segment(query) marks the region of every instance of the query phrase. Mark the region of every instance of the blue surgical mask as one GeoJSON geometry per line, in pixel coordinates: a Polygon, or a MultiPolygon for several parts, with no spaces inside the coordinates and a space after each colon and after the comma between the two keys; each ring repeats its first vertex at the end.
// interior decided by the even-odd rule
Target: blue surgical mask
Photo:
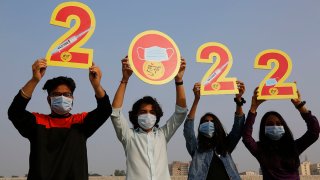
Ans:
{"type": "Polygon", "coordinates": [[[155,125],[156,121],[156,119],[157,119],[155,115],[148,113],[144,114],[142,114],[138,116],[138,123],[140,126],[142,128],[146,130],[151,128],[155,125]]]}
{"type": "Polygon", "coordinates": [[[209,138],[213,137],[213,134],[215,130],[214,125],[214,123],[212,122],[205,122],[201,124],[200,125],[199,129],[200,133],[209,138]]]}
{"type": "Polygon", "coordinates": [[[63,115],[69,113],[71,111],[73,103],[73,100],[74,99],[63,96],[57,96],[53,97],[49,97],[51,98],[51,110],[56,113],[60,115],[63,115]]]}
{"type": "Polygon", "coordinates": [[[284,135],[285,131],[283,126],[265,126],[265,135],[272,140],[278,141],[276,140],[282,139],[280,138],[284,135]]]}

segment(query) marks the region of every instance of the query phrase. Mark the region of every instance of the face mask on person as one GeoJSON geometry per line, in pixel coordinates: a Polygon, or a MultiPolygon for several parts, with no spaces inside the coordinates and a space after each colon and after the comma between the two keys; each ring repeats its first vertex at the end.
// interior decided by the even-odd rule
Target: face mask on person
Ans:
{"type": "Polygon", "coordinates": [[[63,96],[57,96],[53,97],[50,97],[51,101],[51,110],[56,113],[60,115],[62,115],[66,114],[70,112],[72,108],[73,100],[74,99],[63,96]]]}
{"type": "Polygon", "coordinates": [[[200,125],[199,129],[200,133],[209,138],[213,137],[213,134],[215,130],[214,125],[214,123],[212,122],[207,122],[200,124],[200,125]]]}
{"type": "Polygon", "coordinates": [[[282,139],[280,138],[284,135],[285,131],[283,126],[265,126],[265,135],[272,140],[278,141],[276,140],[282,139]]]}
{"type": "Polygon", "coordinates": [[[145,129],[149,129],[153,127],[155,125],[156,121],[156,116],[152,114],[148,113],[144,114],[142,114],[138,116],[138,124],[139,124],[141,128],[145,129]]]}

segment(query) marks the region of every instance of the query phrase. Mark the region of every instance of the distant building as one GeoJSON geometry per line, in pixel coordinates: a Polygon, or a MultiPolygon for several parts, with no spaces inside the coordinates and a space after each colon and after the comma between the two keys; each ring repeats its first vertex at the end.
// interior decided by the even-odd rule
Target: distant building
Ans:
{"type": "Polygon", "coordinates": [[[311,175],[320,175],[320,163],[314,163],[316,164],[311,164],[310,167],[311,175]]]}
{"type": "Polygon", "coordinates": [[[310,168],[311,162],[309,161],[305,161],[301,163],[299,169],[299,174],[302,175],[311,175],[310,168]]]}
{"type": "Polygon", "coordinates": [[[188,174],[189,167],[190,163],[189,162],[185,162],[173,161],[170,165],[169,163],[169,167],[170,175],[173,176],[187,176],[188,174]]]}

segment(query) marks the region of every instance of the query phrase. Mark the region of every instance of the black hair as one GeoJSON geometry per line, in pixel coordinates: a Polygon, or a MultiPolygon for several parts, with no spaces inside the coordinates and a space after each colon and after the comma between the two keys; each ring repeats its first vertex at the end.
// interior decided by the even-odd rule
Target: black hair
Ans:
{"type": "Polygon", "coordinates": [[[156,120],[155,127],[159,127],[158,125],[158,121],[159,123],[161,117],[163,116],[163,112],[161,107],[159,103],[158,103],[156,99],[150,96],[144,96],[144,97],[138,100],[133,104],[132,109],[133,110],[129,111],[129,119],[132,124],[134,128],[135,129],[139,127],[138,120],[138,113],[140,109],[142,104],[151,104],[154,111],[155,111],[156,115],[156,120]]]}
{"type": "Polygon", "coordinates": [[[68,86],[68,87],[71,91],[73,93],[76,87],[76,85],[73,79],[68,77],[60,76],[58,77],[57,77],[47,80],[42,89],[45,90],[47,90],[48,95],[55,89],[59,86],[61,85],[65,85],[68,86]]]}
{"type": "Polygon", "coordinates": [[[222,155],[225,156],[228,151],[227,134],[226,134],[222,124],[218,117],[216,116],[212,113],[208,112],[201,117],[198,129],[198,142],[199,150],[201,151],[205,151],[210,149],[215,148],[215,149],[217,153],[222,155]],[[199,128],[202,123],[206,122],[205,120],[207,116],[209,116],[213,118],[214,127],[215,129],[214,134],[212,138],[209,138],[200,133],[199,128]]]}
{"type": "Polygon", "coordinates": [[[276,158],[281,160],[281,166],[286,168],[286,170],[294,171],[300,166],[299,154],[294,143],[294,139],[292,133],[284,119],[278,112],[272,111],[268,111],[270,112],[265,113],[261,120],[259,134],[259,140],[258,145],[261,152],[261,158],[260,156],[261,162],[267,168],[271,168],[275,166],[274,163],[276,158]],[[276,116],[280,120],[281,124],[284,128],[285,134],[277,141],[272,140],[265,135],[265,127],[266,121],[270,115],[276,116]]]}

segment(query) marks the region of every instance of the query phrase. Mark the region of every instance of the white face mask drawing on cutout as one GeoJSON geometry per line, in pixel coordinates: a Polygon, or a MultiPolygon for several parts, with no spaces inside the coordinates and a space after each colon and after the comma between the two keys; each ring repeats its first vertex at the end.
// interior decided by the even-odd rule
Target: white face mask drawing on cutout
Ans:
{"type": "Polygon", "coordinates": [[[271,78],[266,81],[266,86],[274,86],[278,83],[276,78],[271,78]]]}
{"type": "Polygon", "coordinates": [[[167,61],[171,58],[174,53],[174,49],[172,48],[162,48],[158,46],[153,46],[147,48],[139,47],[138,46],[137,51],[139,59],[149,61],[154,61],[158,62],[167,61]],[[142,57],[139,52],[141,52],[140,49],[144,50],[144,56],[142,57]],[[168,51],[170,52],[169,54],[168,56],[168,51]]]}

